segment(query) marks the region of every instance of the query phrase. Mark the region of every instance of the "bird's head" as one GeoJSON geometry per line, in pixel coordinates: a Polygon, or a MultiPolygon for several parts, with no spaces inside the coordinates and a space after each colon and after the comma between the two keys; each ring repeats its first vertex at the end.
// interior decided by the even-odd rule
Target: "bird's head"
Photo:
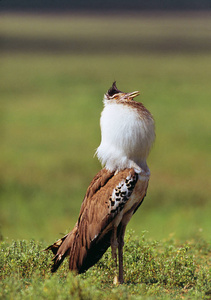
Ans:
{"type": "Polygon", "coordinates": [[[139,91],[135,91],[130,93],[125,93],[119,90],[118,89],[116,85],[116,81],[114,81],[112,86],[105,95],[104,100],[107,102],[111,101],[120,102],[125,102],[132,101],[134,97],[138,96],[140,93],[139,91]]]}

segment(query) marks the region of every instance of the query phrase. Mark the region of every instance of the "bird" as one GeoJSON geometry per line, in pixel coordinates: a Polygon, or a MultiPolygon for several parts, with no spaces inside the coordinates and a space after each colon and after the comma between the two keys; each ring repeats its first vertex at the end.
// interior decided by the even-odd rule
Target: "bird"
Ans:
{"type": "Polygon", "coordinates": [[[51,272],[55,272],[61,264],[65,257],[69,256],[69,269],[79,274],[83,273],[99,261],[108,248],[111,247],[112,258],[115,263],[115,268],[114,284],[124,284],[123,255],[124,238],[126,227],[129,221],[144,200],[147,191],[150,175],[150,171],[146,161],[155,139],[155,126],[153,116],[143,104],[134,100],[140,93],[139,91],[128,93],[123,92],[118,89],[115,81],[105,95],[103,99],[104,107],[102,111],[100,119],[101,135],[101,142],[96,151],[97,156],[102,165],[102,169],[98,172],[89,185],[82,203],[78,219],[72,231],[44,250],[51,250],[54,254],[51,272]]]}

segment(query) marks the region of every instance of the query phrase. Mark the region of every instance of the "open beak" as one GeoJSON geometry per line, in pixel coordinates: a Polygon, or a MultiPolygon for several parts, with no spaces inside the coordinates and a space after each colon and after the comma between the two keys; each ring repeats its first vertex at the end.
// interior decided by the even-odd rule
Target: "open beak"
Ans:
{"type": "Polygon", "coordinates": [[[135,92],[127,93],[125,96],[125,98],[129,99],[127,100],[132,100],[132,99],[140,94],[140,92],[138,91],[133,91],[135,92]]]}

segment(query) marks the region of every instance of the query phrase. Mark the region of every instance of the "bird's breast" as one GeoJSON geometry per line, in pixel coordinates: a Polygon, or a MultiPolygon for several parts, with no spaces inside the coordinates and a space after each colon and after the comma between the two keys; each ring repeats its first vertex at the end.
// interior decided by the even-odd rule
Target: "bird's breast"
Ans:
{"type": "Polygon", "coordinates": [[[121,170],[121,169],[133,167],[131,163],[132,161],[139,165],[146,160],[155,137],[154,128],[154,122],[151,116],[140,115],[137,109],[134,109],[129,106],[120,104],[112,104],[105,107],[101,115],[101,143],[97,150],[97,155],[102,164],[106,166],[111,171],[116,169],[121,170]]]}

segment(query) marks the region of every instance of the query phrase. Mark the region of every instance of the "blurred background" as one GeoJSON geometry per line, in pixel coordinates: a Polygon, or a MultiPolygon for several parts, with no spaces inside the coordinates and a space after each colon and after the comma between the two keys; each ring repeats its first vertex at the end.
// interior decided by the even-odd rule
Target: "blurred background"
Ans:
{"type": "Polygon", "coordinates": [[[168,239],[173,237],[179,240],[203,238],[209,239],[211,234],[210,171],[211,120],[210,116],[211,100],[211,25],[210,0],[194,1],[145,1],[88,1],[21,1],[1,0],[0,5],[0,178],[0,227],[2,239],[27,239],[32,238],[52,242],[71,229],[76,222],[85,192],[94,175],[100,170],[101,166],[94,154],[100,142],[99,118],[103,107],[102,98],[115,79],[119,89],[128,92],[140,90],[141,94],[137,100],[142,102],[153,114],[156,124],[156,141],[148,160],[151,176],[148,192],[144,202],[128,225],[138,235],[147,230],[147,237],[154,239],[168,239]]]}

